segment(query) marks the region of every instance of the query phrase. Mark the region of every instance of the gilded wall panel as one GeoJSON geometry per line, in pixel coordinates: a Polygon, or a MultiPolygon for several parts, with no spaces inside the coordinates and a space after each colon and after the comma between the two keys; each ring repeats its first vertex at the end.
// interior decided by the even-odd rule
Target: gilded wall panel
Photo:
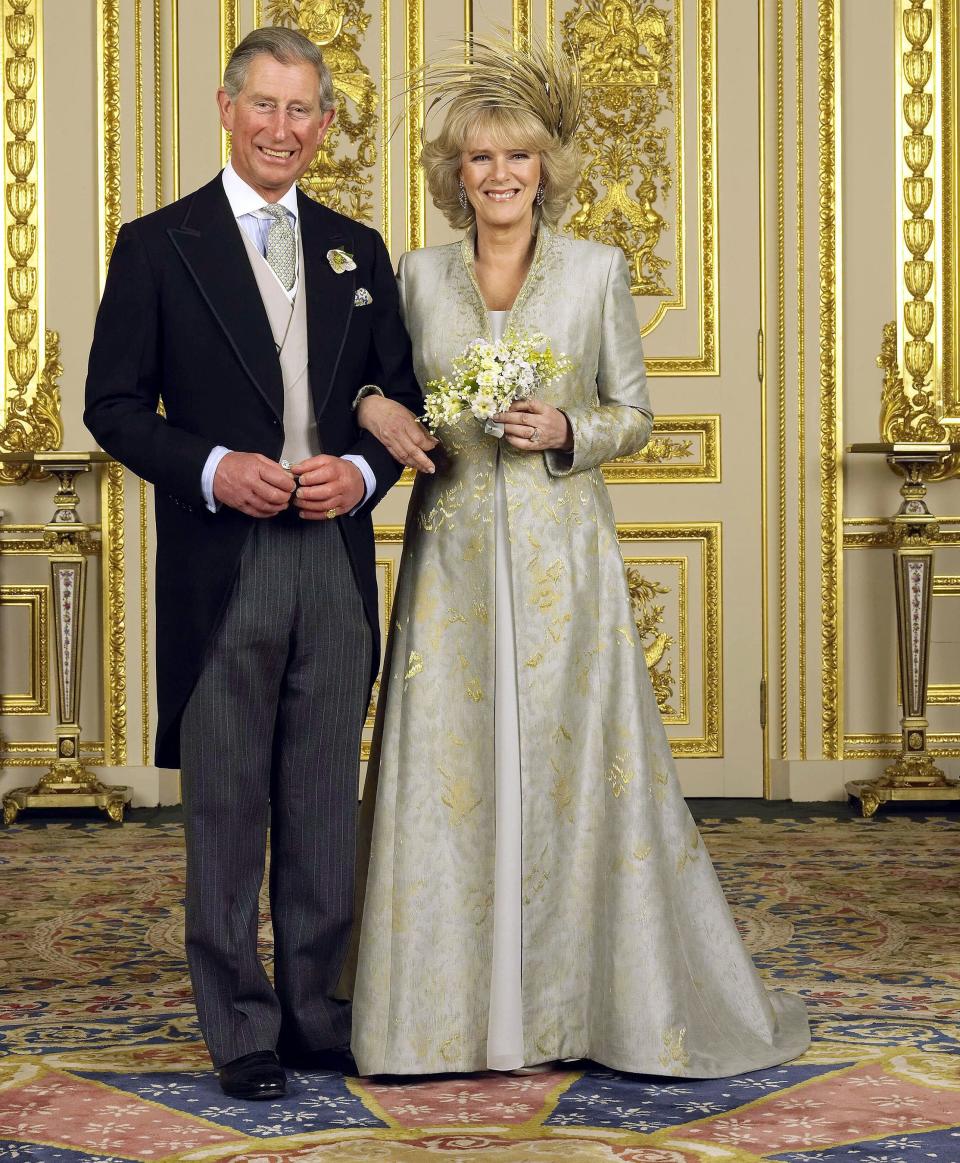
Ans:
{"type": "Polygon", "coordinates": [[[625,556],[624,563],[632,608],[659,709],[664,723],[670,726],[690,724],[688,584],[688,559],[684,557],[659,557],[625,556]]]}
{"type": "Polygon", "coordinates": [[[566,229],[576,235],[619,246],[627,257],[644,335],[654,332],[669,311],[694,312],[696,350],[664,355],[657,341],[649,342],[648,369],[652,375],[718,374],[717,343],[715,151],[715,0],[696,0],[688,30],[684,22],[684,0],[581,0],[560,17],[557,32],[564,47],[579,58],[584,82],[584,115],[578,137],[586,160],[566,229]],[[685,95],[684,36],[694,38],[695,75],[685,95]],[[691,128],[697,145],[693,172],[687,175],[684,148],[685,124],[691,128]],[[688,265],[697,270],[695,295],[688,294],[688,265]]]}
{"type": "Polygon", "coordinates": [[[670,731],[671,750],[677,758],[717,758],[723,756],[723,709],[721,575],[721,527],[719,523],[636,524],[618,523],[617,528],[635,615],[658,703],[667,725],[682,722],[694,730],[680,735],[670,731]],[[686,705],[676,706],[673,699],[682,704],[681,688],[689,686],[686,705]],[[665,580],[671,570],[676,571],[673,587],[665,580]],[[673,605],[673,612],[668,616],[659,607],[673,605]],[[650,553],[654,545],[663,553],[650,553]]]}
{"type": "Polygon", "coordinates": [[[5,642],[8,649],[19,644],[23,649],[14,651],[8,658],[15,656],[21,663],[26,682],[24,690],[0,692],[0,715],[47,715],[50,709],[48,644],[50,639],[48,617],[50,587],[45,585],[0,585],[0,638],[5,642]],[[20,626],[20,634],[12,623],[13,610],[19,614],[18,623],[26,614],[26,626],[20,626]]]}
{"type": "Polygon", "coordinates": [[[338,113],[322,144],[316,160],[301,180],[302,187],[315,198],[331,208],[362,221],[370,222],[374,220],[375,168],[379,157],[378,133],[382,117],[378,78],[366,65],[360,55],[372,17],[361,0],[267,0],[263,11],[267,24],[298,28],[321,48],[334,80],[338,113]]]}
{"type": "MultiPolygon", "coordinates": [[[[646,447],[638,453],[610,462],[601,467],[606,483],[719,483],[721,479],[720,436],[720,415],[710,415],[697,417],[661,415],[655,418],[652,436],[646,447]]],[[[400,485],[411,486],[415,478],[414,470],[405,469],[399,481],[400,485]]]]}
{"type": "MultiPolygon", "coordinates": [[[[399,70],[391,59],[390,0],[267,0],[255,6],[253,26],[263,23],[299,28],[321,48],[334,80],[338,114],[315,161],[300,183],[311,195],[332,208],[359,220],[378,225],[389,248],[391,236],[390,94],[396,88],[391,79],[399,70]]],[[[222,43],[221,70],[237,41],[250,29],[244,24],[238,0],[220,0],[222,43]]],[[[405,25],[416,43],[422,16],[422,0],[408,0],[405,25]]],[[[228,157],[228,145],[224,141],[223,158],[228,157]]]]}
{"type": "Polygon", "coordinates": [[[646,447],[638,453],[618,459],[603,466],[604,479],[609,483],[719,483],[721,479],[720,452],[720,415],[693,417],[658,415],[655,420],[652,436],[646,447]]]}

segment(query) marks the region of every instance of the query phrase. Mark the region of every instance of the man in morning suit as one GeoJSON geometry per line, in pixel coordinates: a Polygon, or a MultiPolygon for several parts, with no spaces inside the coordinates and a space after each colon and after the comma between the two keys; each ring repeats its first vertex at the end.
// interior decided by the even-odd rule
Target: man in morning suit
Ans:
{"type": "Polygon", "coordinates": [[[155,486],[158,715],[157,764],[182,769],[187,853],[186,948],[201,1029],[225,1093],[241,1098],[277,1098],[285,1093],[284,1063],[320,1067],[349,1065],[350,1008],[333,996],[351,933],[359,737],[380,652],[371,510],[401,471],[382,445],[354,425],[353,406],[359,394],[379,390],[417,412],[422,407],[387,251],[378,233],[312,201],[297,189],[335,115],[332,82],[319,50],[298,31],[270,27],[252,32],[235,50],[217,95],[222,124],[232,135],[232,162],[212,182],[177,202],[120,228],[110,266],[89,359],[85,422],[104,449],[155,486]],[[257,956],[257,914],[270,824],[270,894],[275,954],[273,984],[257,956]]]}

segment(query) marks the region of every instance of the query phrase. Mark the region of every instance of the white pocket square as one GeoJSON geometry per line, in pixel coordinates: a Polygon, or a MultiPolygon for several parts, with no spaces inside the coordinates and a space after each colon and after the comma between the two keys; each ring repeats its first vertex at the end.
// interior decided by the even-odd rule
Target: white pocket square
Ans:
{"type": "Polygon", "coordinates": [[[370,305],[373,301],[372,295],[365,287],[360,287],[355,291],[354,302],[354,306],[359,307],[370,305]]]}

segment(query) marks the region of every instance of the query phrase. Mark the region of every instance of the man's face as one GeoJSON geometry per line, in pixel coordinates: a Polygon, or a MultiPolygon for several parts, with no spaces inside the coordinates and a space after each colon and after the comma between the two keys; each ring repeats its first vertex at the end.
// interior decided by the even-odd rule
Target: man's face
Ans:
{"type": "Polygon", "coordinates": [[[233,101],[222,87],[218,90],[217,97],[223,127],[232,134],[232,164],[238,175],[268,202],[277,202],[308,169],[334,117],[334,111],[321,112],[319,82],[315,68],[305,62],[282,64],[266,53],[260,53],[250,62],[244,87],[233,101]]]}

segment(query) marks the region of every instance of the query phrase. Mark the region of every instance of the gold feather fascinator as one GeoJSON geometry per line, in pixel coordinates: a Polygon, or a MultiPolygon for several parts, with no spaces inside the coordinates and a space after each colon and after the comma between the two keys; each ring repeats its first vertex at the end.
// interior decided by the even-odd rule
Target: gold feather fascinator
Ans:
{"type": "Polygon", "coordinates": [[[535,41],[528,51],[517,49],[506,36],[487,40],[471,36],[467,41],[465,58],[463,47],[425,65],[411,86],[411,91],[421,90],[427,103],[426,116],[455,102],[458,108],[471,107],[479,111],[498,107],[531,114],[564,145],[572,139],[580,120],[581,98],[581,76],[577,61],[558,48],[550,50],[543,42],[535,41]]]}

